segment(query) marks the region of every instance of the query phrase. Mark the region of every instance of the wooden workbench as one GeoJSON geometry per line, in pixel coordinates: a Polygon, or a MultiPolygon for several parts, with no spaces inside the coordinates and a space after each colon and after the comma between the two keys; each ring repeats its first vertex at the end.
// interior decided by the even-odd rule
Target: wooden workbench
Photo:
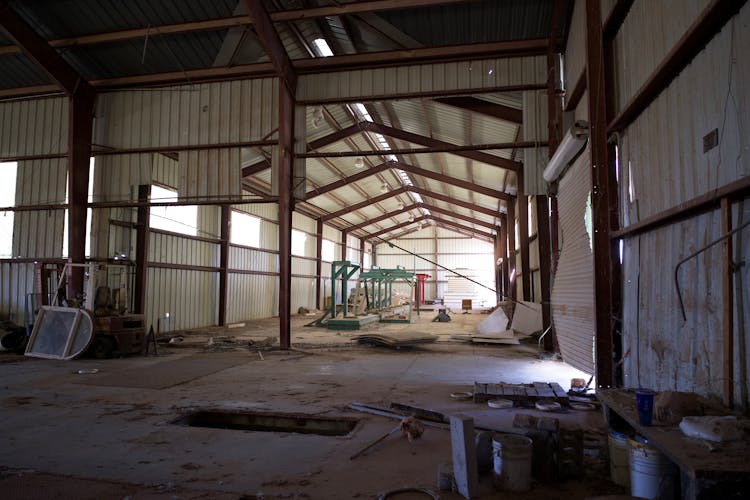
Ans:
{"type": "Polygon", "coordinates": [[[599,389],[597,395],[603,406],[608,423],[615,419],[613,413],[630,425],[637,433],[647,438],[649,443],[663,452],[681,471],[681,495],[683,499],[709,500],[718,499],[750,498],[750,441],[745,434],[744,440],[722,443],[715,443],[693,438],[686,437],[677,425],[667,426],[663,425],[641,426],[638,419],[635,394],[633,390],[613,389],[599,389]]]}

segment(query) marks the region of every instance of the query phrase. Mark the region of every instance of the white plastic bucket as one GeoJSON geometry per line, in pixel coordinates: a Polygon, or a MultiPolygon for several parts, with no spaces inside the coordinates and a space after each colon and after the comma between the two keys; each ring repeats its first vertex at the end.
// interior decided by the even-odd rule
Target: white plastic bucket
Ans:
{"type": "Polygon", "coordinates": [[[630,485],[630,473],[628,435],[614,431],[609,432],[608,440],[610,471],[611,480],[616,484],[628,488],[630,485]]]}
{"type": "Polygon", "coordinates": [[[629,438],[630,452],[630,479],[632,496],[650,499],[659,498],[673,498],[675,482],[675,466],[657,448],[629,438]]]}
{"type": "Polygon", "coordinates": [[[530,489],[532,458],[532,440],[528,437],[510,434],[495,434],[492,441],[493,449],[493,481],[496,488],[503,490],[518,492],[524,492],[530,489]]]}

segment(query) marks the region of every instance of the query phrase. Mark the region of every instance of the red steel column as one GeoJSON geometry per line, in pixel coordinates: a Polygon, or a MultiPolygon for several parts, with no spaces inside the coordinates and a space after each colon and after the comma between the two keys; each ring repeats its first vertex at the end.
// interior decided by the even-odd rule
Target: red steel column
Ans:
{"type": "Polygon", "coordinates": [[[293,201],[292,190],[294,124],[294,97],[283,81],[279,79],[279,128],[278,199],[279,263],[279,310],[280,332],[280,348],[289,349],[291,345],[290,319],[291,315],[291,240],[293,201]]]}
{"type": "Polygon", "coordinates": [[[508,279],[509,291],[508,295],[513,299],[517,299],[516,272],[517,259],[516,258],[516,245],[515,230],[516,226],[515,219],[515,198],[507,202],[507,218],[508,222],[507,229],[508,253],[508,279]]]}
{"type": "Polygon", "coordinates": [[[323,220],[318,218],[316,232],[317,233],[316,248],[316,308],[322,309],[321,304],[322,261],[322,253],[323,231],[323,220]]]}
{"type": "Polygon", "coordinates": [[[146,297],[148,268],[147,266],[149,251],[149,243],[150,207],[147,203],[149,203],[151,186],[148,184],[138,186],[138,201],[141,202],[137,210],[136,241],[136,255],[134,287],[134,312],[138,314],[145,314],[146,306],[146,297]]]}
{"type": "Polygon", "coordinates": [[[220,236],[221,241],[220,246],[220,260],[219,283],[219,325],[222,326],[226,325],[227,307],[228,277],[229,251],[231,206],[222,204],[221,209],[220,236]]]}
{"type": "MultiPolygon", "coordinates": [[[[69,199],[68,222],[68,252],[69,261],[73,263],[85,263],[85,250],[89,171],[95,97],[95,92],[78,92],[69,98],[68,135],[68,187],[69,199]]],[[[82,268],[73,268],[68,285],[68,298],[84,292],[84,272],[82,268]]]]}
{"type": "Polygon", "coordinates": [[[612,289],[616,285],[613,281],[610,234],[610,196],[616,196],[616,192],[610,192],[611,186],[606,137],[607,121],[604,56],[600,4],[600,0],[586,0],[586,38],[587,78],[592,168],[591,176],[592,180],[593,235],[595,324],[596,332],[596,370],[597,384],[601,387],[613,386],[615,382],[614,374],[613,307],[612,289]]]}

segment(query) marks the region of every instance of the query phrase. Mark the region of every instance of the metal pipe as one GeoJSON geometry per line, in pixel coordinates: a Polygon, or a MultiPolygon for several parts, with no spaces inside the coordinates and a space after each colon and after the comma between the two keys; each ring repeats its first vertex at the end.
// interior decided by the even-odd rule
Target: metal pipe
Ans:
{"type": "Polygon", "coordinates": [[[750,226],[750,220],[735,229],[727,233],[705,246],[679,261],[675,268],[674,273],[675,285],[682,315],[685,322],[687,321],[684,305],[681,294],[678,273],[681,266],[686,262],[697,256],[719,243],[729,238],[734,234],[749,226],[750,226]]]}

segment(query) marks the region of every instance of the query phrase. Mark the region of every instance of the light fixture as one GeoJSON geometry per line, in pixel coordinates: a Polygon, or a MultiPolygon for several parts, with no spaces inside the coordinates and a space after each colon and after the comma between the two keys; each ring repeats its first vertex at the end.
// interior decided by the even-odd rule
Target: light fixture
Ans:
{"type": "Polygon", "coordinates": [[[359,156],[355,158],[354,163],[355,168],[359,169],[363,168],[365,164],[364,159],[363,157],[359,156]]]}
{"type": "Polygon", "coordinates": [[[318,128],[323,124],[324,118],[322,106],[317,106],[313,109],[312,118],[312,128],[318,128]]]}
{"type": "Polygon", "coordinates": [[[577,121],[566,133],[543,173],[544,179],[548,182],[554,182],[568,165],[572,159],[578,155],[587,140],[589,132],[589,124],[585,121],[577,121]]]}
{"type": "Polygon", "coordinates": [[[383,183],[380,189],[381,193],[386,193],[390,190],[390,186],[386,183],[383,183]]]}
{"type": "Polygon", "coordinates": [[[400,202],[399,202],[397,206],[398,211],[399,210],[403,210],[405,208],[404,203],[400,202]]]}
{"type": "Polygon", "coordinates": [[[410,214],[408,218],[408,222],[410,223],[414,222],[415,218],[414,216],[410,214]]]}

